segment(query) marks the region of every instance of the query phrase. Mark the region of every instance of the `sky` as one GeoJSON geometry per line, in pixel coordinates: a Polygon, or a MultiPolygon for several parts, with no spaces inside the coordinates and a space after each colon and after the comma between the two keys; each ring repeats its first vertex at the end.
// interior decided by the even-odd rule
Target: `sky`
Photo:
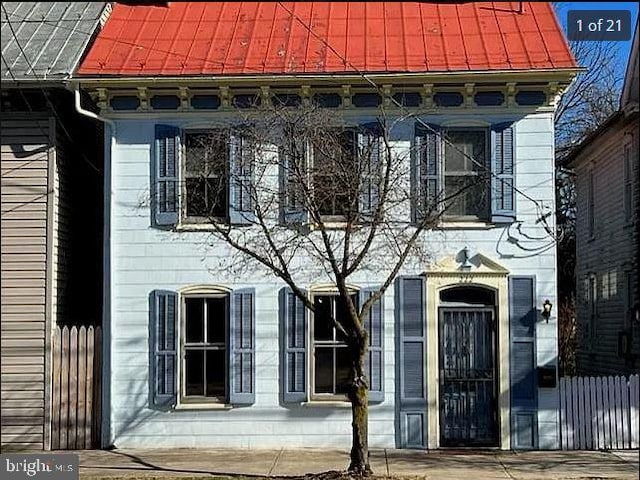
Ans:
{"type": "MultiPolygon", "coordinates": [[[[567,12],[570,10],[629,10],[631,14],[632,31],[634,29],[638,18],[638,2],[553,2],[558,18],[566,32],[567,12]]],[[[633,38],[633,32],[630,41],[619,42],[618,57],[616,60],[616,65],[620,75],[624,75],[630,52],[633,38]]]]}

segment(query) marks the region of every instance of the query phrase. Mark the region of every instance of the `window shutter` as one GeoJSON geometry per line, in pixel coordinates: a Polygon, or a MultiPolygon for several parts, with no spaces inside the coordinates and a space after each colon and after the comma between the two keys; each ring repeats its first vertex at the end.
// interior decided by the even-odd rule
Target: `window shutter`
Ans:
{"type": "Polygon", "coordinates": [[[180,131],[177,127],[165,125],[155,125],[155,155],[153,179],[155,183],[152,189],[152,206],[155,225],[167,226],[177,224],[179,213],[178,188],[179,155],[180,147],[180,131]]]}
{"type": "Polygon", "coordinates": [[[255,144],[245,137],[237,133],[233,133],[230,137],[230,152],[229,156],[230,160],[229,170],[230,174],[229,189],[229,220],[231,224],[242,225],[252,224],[255,220],[253,200],[254,195],[252,181],[255,158],[255,144]]]}
{"type": "Polygon", "coordinates": [[[492,168],[491,186],[492,222],[497,223],[510,223],[515,221],[515,214],[514,165],[515,167],[514,129],[513,125],[508,123],[497,124],[492,126],[491,136],[492,140],[492,168]]]}
{"type": "Polygon", "coordinates": [[[306,145],[304,141],[300,141],[296,138],[292,138],[289,153],[283,149],[280,150],[279,174],[280,180],[281,212],[281,218],[283,223],[288,224],[298,224],[307,222],[307,212],[305,207],[303,194],[300,190],[300,178],[295,172],[294,156],[291,151],[301,154],[296,158],[303,163],[297,167],[306,169],[310,147],[306,145]]]}
{"type": "Polygon", "coordinates": [[[395,282],[396,326],[396,373],[398,380],[398,399],[399,421],[397,425],[397,442],[400,448],[426,448],[427,410],[427,402],[425,368],[426,353],[426,325],[425,318],[426,298],[423,277],[399,277],[395,282]]]}
{"type": "Polygon", "coordinates": [[[152,345],[150,349],[151,355],[153,391],[153,405],[165,407],[175,406],[177,397],[177,354],[177,348],[178,294],[170,291],[154,290],[150,297],[150,324],[152,345]]]}
{"type": "Polygon", "coordinates": [[[511,430],[512,449],[532,449],[537,447],[537,393],[535,335],[537,313],[535,302],[536,297],[535,288],[535,276],[510,276],[509,281],[510,352],[511,430]]]}
{"type": "Polygon", "coordinates": [[[414,221],[418,223],[424,220],[425,216],[429,214],[435,217],[440,209],[441,192],[440,151],[441,142],[440,138],[441,130],[439,125],[427,124],[429,128],[419,125],[417,127],[414,145],[414,152],[412,166],[412,196],[414,200],[414,221]]]}
{"type": "Polygon", "coordinates": [[[283,401],[299,403],[307,400],[307,314],[305,305],[293,292],[291,288],[286,287],[281,290],[280,299],[281,327],[284,335],[280,335],[284,343],[282,350],[283,354],[283,401]]]}
{"type": "MultiPolygon", "coordinates": [[[[365,362],[365,368],[367,373],[369,388],[369,402],[384,402],[384,399],[384,322],[384,295],[380,300],[376,301],[371,307],[369,314],[364,318],[364,325],[369,335],[368,353],[365,362]]],[[[379,290],[379,288],[367,288],[360,291],[360,306],[374,294],[379,290]]]]}
{"type": "Polygon", "coordinates": [[[358,149],[358,153],[361,157],[360,162],[361,173],[359,195],[359,212],[363,221],[372,220],[379,201],[381,184],[381,173],[386,149],[383,142],[381,127],[380,123],[364,124],[357,135],[358,149]]]}
{"type": "Polygon", "coordinates": [[[255,288],[234,290],[231,295],[229,341],[229,355],[230,377],[229,402],[234,405],[249,405],[255,403],[255,288]]]}

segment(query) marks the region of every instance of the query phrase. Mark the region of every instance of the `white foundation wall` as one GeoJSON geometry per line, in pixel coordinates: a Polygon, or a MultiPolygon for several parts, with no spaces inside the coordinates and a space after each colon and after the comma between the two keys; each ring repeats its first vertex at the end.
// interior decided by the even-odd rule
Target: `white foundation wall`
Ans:
{"type": "MultiPolygon", "coordinates": [[[[110,332],[106,339],[110,367],[105,381],[110,383],[104,419],[108,434],[107,443],[120,447],[236,447],[259,448],[296,447],[349,447],[351,410],[347,407],[284,404],[282,400],[280,367],[278,293],[284,284],[273,277],[262,273],[240,277],[223,268],[232,252],[224,243],[212,244],[208,232],[176,232],[152,228],[149,195],[156,123],[183,126],[194,123],[193,113],[174,117],[117,119],[114,138],[106,141],[112,145],[109,214],[111,233],[107,263],[111,279],[107,301],[110,332]],[[226,410],[192,410],[160,411],[149,407],[149,293],[155,289],[176,290],[195,284],[215,284],[233,288],[254,287],[256,291],[256,400],[254,405],[226,410]]],[[[455,120],[455,125],[478,125],[478,121],[492,123],[509,119],[516,120],[516,188],[538,201],[538,206],[520,194],[516,194],[517,222],[509,226],[440,230],[426,233],[424,241],[429,243],[435,261],[458,252],[465,246],[492,259],[516,275],[536,275],[537,308],[547,299],[556,305],[556,250],[554,241],[537,220],[541,213],[553,213],[546,220],[554,230],[553,113],[545,112],[523,116],[461,115],[423,117],[425,121],[446,124],[455,120]]],[[[385,296],[384,340],[385,354],[385,402],[370,407],[369,441],[372,448],[391,448],[396,447],[394,293],[392,287],[385,296]]],[[[538,435],[540,448],[558,448],[557,393],[555,389],[539,389],[538,435]]],[[[554,308],[550,323],[537,323],[537,364],[542,365],[557,362],[557,328],[554,308]]],[[[407,153],[413,139],[415,123],[412,119],[394,133],[393,146],[399,154],[407,153]]],[[[351,278],[351,283],[359,287],[379,285],[383,280],[364,272],[351,278]]],[[[406,265],[401,274],[415,275],[424,272],[426,265],[406,265]]],[[[319,280],[311,275],[303,286],[307,288],[319,280]]],[[[438,347],[428,338],[428,349],[438,347]]]]}

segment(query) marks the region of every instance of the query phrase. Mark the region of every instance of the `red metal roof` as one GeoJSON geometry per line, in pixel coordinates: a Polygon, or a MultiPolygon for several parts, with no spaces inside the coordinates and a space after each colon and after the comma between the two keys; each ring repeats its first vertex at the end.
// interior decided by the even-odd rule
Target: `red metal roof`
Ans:
{"type": "Polygon", "coordinates": [[[573,68],[576,64],[549,2],[522,2],[523,13],[519,13],[520,2],[471,2],[452,4],[417,2],[168,2],[168,6],[130,5],[116,4],[112,13],[78,70],[81,75],[165,76],[188,75],[302,74],[374,72],[434,72],[573,68]]]}

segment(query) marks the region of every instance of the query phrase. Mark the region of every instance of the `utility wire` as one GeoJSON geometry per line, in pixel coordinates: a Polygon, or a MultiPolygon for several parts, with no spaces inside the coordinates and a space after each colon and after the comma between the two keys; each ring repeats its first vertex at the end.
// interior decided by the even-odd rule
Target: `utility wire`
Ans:
{"type": "MultiPolygon", "coordinates": [[[[415,118],[418,123],[437,136],[475,164],[486,171],[493,177],[504,184],[507,183],[484,164],[465,152],[450,141],[446,136],[426,123],[418,116],[414,113],[410,112],[399,102],[391,95],[390,100],[398,107],[410,117],[415,118]]],[[[373,87],[384,97],[383,90],[376,83],[344,56],[337,51],[324,39],[315,33],[310,25],[305,22],[282,2],[277,3],[302,25],[312,35],[321,42],[346,64],[347,64],[359,75],[373,87]]],[[[506,184],[510,188],[532,202],[536,207],[539,216],[538,221],[542,222],[546,233],[551,236],[557,243],[558,239],[546,221],[546,216],[540,202],[513,185],[506,184]]]]}

